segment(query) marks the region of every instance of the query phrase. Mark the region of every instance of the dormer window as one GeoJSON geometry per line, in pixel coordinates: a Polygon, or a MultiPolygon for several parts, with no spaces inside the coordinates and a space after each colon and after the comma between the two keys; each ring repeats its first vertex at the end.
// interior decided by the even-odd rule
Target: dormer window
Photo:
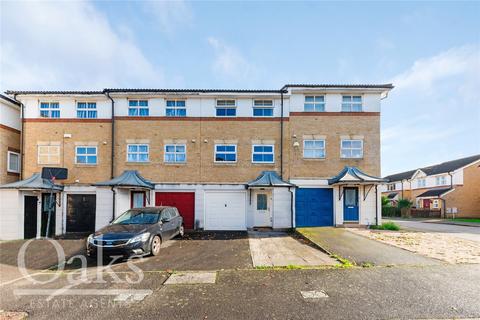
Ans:
{"type": "Polygon", "coordinates": [[[325,110],[325,96],[323,95],[316,95],[314,96],[305,96],[304,107],[304,111],[307,112],[324,112],[325,110]]]}
{"type": "Polygon", "coordinates": [[[272,117],[273,115],[273,101],[271,100],[254,100],[253,112],[253,116],[258,117],[272,117]]]}
{"type": "Polygon", "coordinates": [[[419,188],[426,187],[426,179],[424,178],[420,178],[422,179],[418,179],[417,182],[417,187],[419,188]]]}
{"type": "Polygon", "coordinates": [[[129,104],[128,113],[129,116],[148,116],[149,114],[148,100],[129,100],[129,104]]]}
{"type": "Polygon", "coordinates": [[[447,181],[446,176],[437,176],[436,179],[436,185],[446,185],[447,183],[447,181]]]}
{"type": "Polygon", "coordinates": [[[47,118],[60,118],[60,107],[58,102],[41,102],[40,105],[40,117],[47,118]]]}
{"type": "Polygon", "coordinates": [[[171,117],[185,117],[186,115],[186,101],[184,100],[175,100],[171,99],[166,101],[166,116],[171,117]]]}

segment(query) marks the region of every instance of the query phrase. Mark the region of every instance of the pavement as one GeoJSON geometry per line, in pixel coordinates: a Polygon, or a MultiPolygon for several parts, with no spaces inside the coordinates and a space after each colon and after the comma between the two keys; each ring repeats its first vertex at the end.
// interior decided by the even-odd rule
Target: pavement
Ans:
{"type": "Polygon", "coordinates": [[[441,223],[437,223],[431,220],[421,220],[399,219],[393,219],[389,218],[383,220],[389,220],[393,221],[399,225],[404,230],[408,230],[426,232],[436,232],[441,233],[460,238],[473,241],[480,243],[480,227],[476,227],[460,225],[452,224],[441,223]]]}
{"type": "Polygon", "coordinates": [[[417,266],[420,265],[437,265],[443,263],[438,260],[433,259],[412,253],[406,250],[376,241],[351,232],[346,228],[321,227],[319,228],[301,228],[297,229],[300,233],[311,241],[329,252],[338,256],[349,260],[357,265],[370,264],[378,266],[405,265],[417,266]]]}
{"type": "Polygon", "coordinates": [[[400,267],[342,268],[308,270],[232,270],[218,271],[216,282],[208,284],[192,284],[164,285],[170,274],[163,272],[147,272],[140,283],[129,285],[112,281],[109,277],[105,277],[107,283],[94,283],[79,285],[75,288],[91,290],[108,288],[118,290],[131,289],[142,290],[148,294],[138,299],[124,299],[99,291],[105,294],[69,295],[64,292],[57,296],[19,295],[19,289],[66,288],[68,275],[63,274],[56,281],[46,284],[18,283],[15,288],[9,287],[0,289],[0,309],[28,312],[31,319],[165,319],[380,319],[407,319],[480,318],[480,305],[478,301],[478,289],[480,285],[480,265],[400,267]],[[323,292],[318,298],[305,296],[305,292],[323,292]]]}
{"type": "Polygon", "coordinates": [[[294,238],[285,232],[261,231],[248,231],[250,250],[254,267],[261,267],[266,266],[273,267],[296,266],[318,266],[327,265],[332,266],[340,263],[323,252],[301,241],[294,238]]]}

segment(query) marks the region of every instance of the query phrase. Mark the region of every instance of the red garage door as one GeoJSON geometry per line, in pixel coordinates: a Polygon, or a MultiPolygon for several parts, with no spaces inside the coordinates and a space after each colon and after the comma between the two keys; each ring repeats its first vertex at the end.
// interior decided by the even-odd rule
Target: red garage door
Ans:
{"type": "Polygon", "coordinates": [[[187,229],[193,229],[194,223],[194,197],[195,193],[191,192],[156,192],[155,197],[155,206],[171,206],[176,207],[179,211],[184,220],[184,227],[187,229]]]}

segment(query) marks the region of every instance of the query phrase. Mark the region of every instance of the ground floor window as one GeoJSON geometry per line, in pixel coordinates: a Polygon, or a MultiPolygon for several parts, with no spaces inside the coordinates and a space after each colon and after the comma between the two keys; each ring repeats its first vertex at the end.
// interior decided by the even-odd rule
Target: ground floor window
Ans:
{"type": "Polygon", "coordinates": [[[8,159],[7,160],[8,165],[7,170],[9,172],[15,173],[19,173],[20,171],[20,154],[16,152],[10,151],[8,151],[7,156],[8,159]]]}

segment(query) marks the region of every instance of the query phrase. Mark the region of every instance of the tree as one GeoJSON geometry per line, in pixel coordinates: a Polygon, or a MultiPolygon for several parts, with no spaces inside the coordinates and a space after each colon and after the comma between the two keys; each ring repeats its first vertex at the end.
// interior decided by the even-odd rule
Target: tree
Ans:
{"type": "Polygon", "coordinates": [[[390,201],[386,196],[382,196],[381,199],[382,207],[386,206],[390,206],[391,205],[390,201]]]}
{"type": "Polygon", "coordinates": [[[403,208],[411,208],[413,204],[412,202],[407,199],[402,199],[398,201],[398,208],[402,209],[403,208]]]}

